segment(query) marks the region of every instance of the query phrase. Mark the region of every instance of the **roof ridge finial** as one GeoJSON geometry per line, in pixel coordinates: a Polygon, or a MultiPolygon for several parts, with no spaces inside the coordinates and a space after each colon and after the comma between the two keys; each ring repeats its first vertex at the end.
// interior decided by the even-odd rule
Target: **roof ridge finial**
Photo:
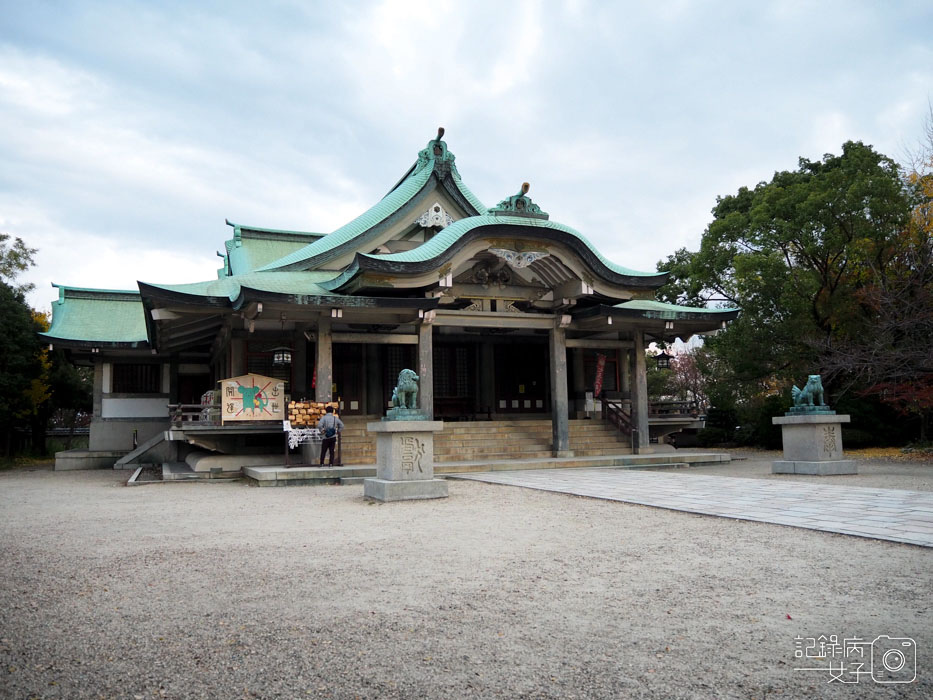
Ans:
{"type": "Polygon", "coordinates": [[[446,143],[442,139],[445,133],[444,127],[438,127],[437,137],[429,141],[424,149],[419,152],[418,159],[414,167],[412,172],[417,173],[433,161],[433,166],[435,171],[441,179],[451,172],[455,172],[455,178],[460,176],[456,174],[454,164],[455,156],[448,151],[446,143]]]}
{"type": "Polygon", "coordinates": [[[527,182],[523,182],[519,191],[514,195],[500,202],[498,205],[487,210],[487,214],[498,215],[502,215],[521,216],[527,218],[549,219],[549,215],[541,210],[527,195],[531,185],[527,182]]]}

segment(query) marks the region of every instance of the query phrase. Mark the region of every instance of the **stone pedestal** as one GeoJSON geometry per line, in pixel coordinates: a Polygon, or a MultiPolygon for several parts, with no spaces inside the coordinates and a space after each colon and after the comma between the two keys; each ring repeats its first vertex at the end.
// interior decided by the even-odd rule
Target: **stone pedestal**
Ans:
{"type": "Polygon", "coordinates": [[[850,416],[825,413],[815,413],[774,417],[771,423],[782,426],[783,459],[772,462],[772,474],[799,474],[820,475],[857,474],[857,463],[853,460],[843,459],[843,450],[841,424],[850,422],[850,416]]]}
{"type": "Polygon", "coordinates": [[[445,480],[434,478],[433,434],[442,430],[444,425],[443,421],[414,420],[368,422],[367,430],[376,434],[377,446],[377,477],[364,479],[364,497],[386,502],[391,501],[443,498],[448,497],[448,486],[445,480]]]}

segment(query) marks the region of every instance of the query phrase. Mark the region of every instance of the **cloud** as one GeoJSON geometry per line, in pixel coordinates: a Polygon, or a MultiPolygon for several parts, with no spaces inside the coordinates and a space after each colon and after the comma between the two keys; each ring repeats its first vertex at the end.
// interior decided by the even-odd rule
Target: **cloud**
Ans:
{"type": "Polygon", "coordinates": [[[99,249],[115,280],[156,276],[125,269],[144,258],[197,279],[219,266],[212,254],[230,234],[222,219],[260,226],[331,231],[375,203],[408,167],[440,124],[468,186],[491,205],[530,180],[533,198],[555,219],[579,229],[620,265],[647,270],[679,246],[696,249],[716,198],[796,166],[798,156],[817,158],[856,137],[893,156],[919,134],[933,84],[928,35],[930,13],[919,5],[880,9],[870,3],[727,5],[707,12],[688,2],[625,6],[576,0],[561,3],[427,2],[278,3],[128,4],[91,0],[78,6],[10,5],[0,31],[0,221],[7,231],[41,247],[42,276],[70,284],[87,264],[99,287],[112,284],[106,268],[73,252],[99,249]],[[74,248],[70,258],[56,253],[58,239],[74,248]]]}

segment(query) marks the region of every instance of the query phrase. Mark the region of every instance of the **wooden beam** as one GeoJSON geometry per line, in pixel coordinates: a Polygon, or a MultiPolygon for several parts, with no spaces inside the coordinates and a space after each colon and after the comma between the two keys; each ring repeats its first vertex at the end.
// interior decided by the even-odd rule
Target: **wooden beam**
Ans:
{"type": "Polygon", "coordinates": [[[418,345],[418,335],[414,334],[370,333],[340,332],[333,332],[332,337],[332,343],[350,343],[373,344],[400,345],[418,345]]]}
{"type": "MultiPolygon", "coordinates": [[[[354,332],[331,332],[332,343],[348,343],[371,344],[398,345],[414,345],[418,344],[418,336],[414,334],[378,333],[354,332]]],[[[316,338],[316,333],[307,332],[304,336],[310,342],[315,342],[316,338]]]]}
{"type": "Polygon", "coordinates": [[[541,329],[552,329],[555,325],[555,316],[547,314],[531,314],[500,312],[485,312],[457,311],[438,309],[434,325],[441,326],[480,327],[503,327],[541,329]]]}
{"type": "Polygon", "coordinates": [[[176,320],[182,317],[179,313],[163,308],[155,308],[150,311],[151,318],[156,321],[176,320]]]}
{"type": "Polygon", "coordinates": [[[610,339],[603,340],[595,339],[566,339],[566,346],[569,348],[599,349],[629,349],[633,347],[633,342],[620,340],[610,339]]]}

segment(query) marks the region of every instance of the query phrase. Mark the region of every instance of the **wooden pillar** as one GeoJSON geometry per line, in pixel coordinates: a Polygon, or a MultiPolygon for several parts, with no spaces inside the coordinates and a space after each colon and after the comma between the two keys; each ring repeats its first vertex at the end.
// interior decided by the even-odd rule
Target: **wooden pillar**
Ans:
{"type": "Polygon", "coordinates": [[[316,342],[316,371],[315,402],[328,402],[332,401],[333,370],[332,349],[331,319],[325,315],[318,319],[316,342]]]}
{"type": "Polygon", "coordinates": [[[302,332],[298,332],[293,336],[292,367],[291,396],[295,399],[305,398],[309,396],[309,384],[307,374],[307,340],[302,332]]]}
{"type": "Polygon", "coordinates": [[[621,378],[621,389],[623,397],[630,398],[631,396],[631,351],[627,350],[620,350],[621,378]]]}
{"type": "Polygon", "coordinates": [[[371,415],[384,415],[386,410],[384,403],[383,370],[380,351],[383,346],[375,344],[365,344],[364,348],[366,371],[366,384],[367,394],[364,412],[371,415]]]}
{"type": "Polygon", "coordinates": [[[585,396],[587,389],[585,385],[584,360],[584,350],[581,348],[573,348],[571,351],[571,366],[573,397],[573,409],[575,413],[579,411],[585,410],[585,396]]]}
{"type": "Polygon", "coordinates": [[[638,438],[639,451],[649,451],[649,429],[647,383],[644,331],[640,330],[633,331],[634,347],[632,351],[634,355],[634,375],[632,379],[632,407],[634,415],[634,423],[638,438]]]}
{"type": "Polygon", "coordinates": [[[490,342],[480,343],[479,381],[480,393],[480,404],[479,409],[484,412],[488,409],[491,415],[495,415],[498,411],[495,394],[495,358],[494,345],[490,342]]]}
{"type": "Polygon", "coordinates": [[[556,327],[550,330],[549,337],[549,353],[552,417],[552,451],[554,457],[569,457],[574,454],[570,451],[569,430],[569,412],[567,382],[566,341],[566,332],[564,328],[556,327]]]}
{"type": "Polygon", "coordinates": [[[172,357],[169,363],[169,383],[168,387],[169,403],[180,403],[179,392],[179,364],[177,355],[172,357]]]}
{"type": "Polygon", "coordinates": [[[433,318],[426,317],[418,327],[419,334],[418,343],[418,368],[417,372],[420,378],[419,383],[419,407],[429,420],[434,420],[434,398],[433,359],[433,326],[431,322],[433,318]]]}
{"type": "Polygon", "coordinates": [[[233,338],[230,342],[230,377],[242,376],[247,373],[246,354],[246,341],[242,338],[233,338]]]}
{"type": "MultiPolygon", "coordinates": [[[[110,393],[110,387],[104,387],[104,369],[105,365],[99,358],[94,358],[93,398],[93,418],[100,418],[102,415],[102,397],[104,393],[110,393]]],[[[108,363],[107,368],[111,367],[108,363]]]]}

